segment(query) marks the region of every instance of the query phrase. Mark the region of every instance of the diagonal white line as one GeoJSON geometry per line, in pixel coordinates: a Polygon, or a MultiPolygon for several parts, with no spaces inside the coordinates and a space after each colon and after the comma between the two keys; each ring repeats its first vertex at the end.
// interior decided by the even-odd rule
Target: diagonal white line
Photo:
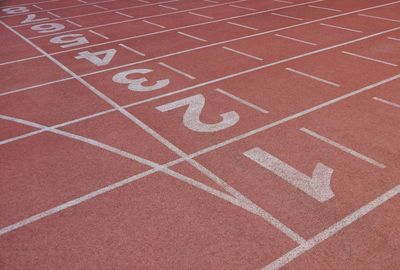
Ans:
{"type": "Polygon", "coordinates": [[[286,68],[286,70],[290,71],[299,75],[301,75],[309,78],[315,80],[319,81],[323,83],[331,85],[336,87],[340,87],[340,85],[336,83],[326,80],[316,76],[312,75],[296,70],[292,68],[286,68]]]}
{"type": "Polygon", "coordinates": [[[342,51],[343,54],[345,54],[356,57],[367,60],[383,64],[393,66],[398,66],[397,64],[391,63],[377,59],[369,57],[368,57],[358,54],[345,51],[342,51]]]}
{"type": "Polygon", "coordinates": [[[268,111],[248,101],[234,95],[219,88],[217,88],[216,91],[226,96],[230,97],[230,98],[255,110],[265,114],[269,113],[268,111]]]}
{"type": "Polygon", "coordinates": [[[395,103],[378,97],[373,97],[373,100],[381,102],[385,104],[389,105],[398,109],[400,109],[400,104],[395,103]]]}

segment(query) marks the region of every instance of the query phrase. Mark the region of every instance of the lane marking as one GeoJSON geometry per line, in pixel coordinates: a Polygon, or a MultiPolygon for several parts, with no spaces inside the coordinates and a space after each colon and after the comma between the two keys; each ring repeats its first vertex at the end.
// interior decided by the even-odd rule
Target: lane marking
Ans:
{"type": "Polygon", "coordinates": [[[61,18],[62,17],[58,15],[53,12],[49,11],[47,11],[47,13],[57,18],[61,18]]]}
{"type": "Polygon", "coordinates": [[[167,64],[162,62],[159,62],[160,65],[175,72],[192,80],[196,79],[197,78],[187,73],[182,71],[167,64]]]}
{"type": "Polygon", "coordinates": [[[303,21],[304,19],[296,17],[285,15],[277,13],[271,13],[271,15],[279,16],[281,17],[288,18],[296,20],[303,21]]]}
{"type": "Polygon", "coordinates": [[[276,36],[287,39],[294,41],[295,41],[306,44],[314,46],[317,46],[318,44],[306,41],[291,37],[284,35],[279,34],[275,34],[275,36],[276,36]]]}
{"type": "Polygon", "coordinates": [[[186,153],[169,141],[139,119],[130,113],[117,103],[88,82],[83,79],[45,51],[15,30],[4,23],[5,22],[0,21],[1,24],[25,41],[38,51],[44,55],[51,61],[78,81],[101,99],[117,110],[120,113],[162,144],[169,149],[188,162],[193,167],[226,190],[230,194],[236,198],[239,202],[250,209],[265,220],[290,238],[298,243],[304,243],[305,241],[302,237],[282,223],[274,217],[231,186],[226,182],[198,162],[189,157],[186,153]]]}
{"type": "Polygon", "coordinates": [[[378,97],[373,97],[373,100],[375,100],[383,103],[389,105],[398,109],[400,109],[400,104],[395,103],[378,97]]]}
{"type": "Polygon", "coordinates": [[[386,165],[383,164],[358,152],[334,141],[315,132],[303,127],[299,130],[319,140],[337,148],[338,149],[355,157],[359,159],[367,162],[373,165],[382,169],[386,168],[386,165]]]}
{"type": "Polygon", "coordinates": [[[204,0],[204,1],[216,4],[220,3],[219,2],[211,0],[204,0]]]}
{"type": "Polygon", "coordinates": [[[257,10],[253,8],[245,7],[237,5],[232,4],[228,6],[233,7],[235,8],[247,10],[252,11],[257,11],[257,10]]]}
{"type": "Polygon", "coordinates": [[[0,63],[0,66],[5,65],[21,62],[22,62],[30,60],[39,58],[43,58],[43,56],[41,55],[37,56],[35,56],[22,59],[16,60],[11,61],[7,62],[0,63]]]}
{"type": "Polygon", "coordinates": [[[40,10],[43,10],[43,8],[42,8],[36,4],[32,5],[32,6],[40,10]]]}
{"type": "Polygon", "coordinates": [[[124,44],[121,43],[119,44],[118,45],[126,49],[139,55],[144,57],[145,55],[145,54],[139,51],[128,46],[124,44]]]}
{"type": "Polygon", "coordinates": [[[83,0],[77,0],[80,2],[86,4],[87,4],[89,3],[83,0]]]}
{"type": "Polygon", "coordinates": [[[91,5],[94,7],[104,10],[108,10],[110,9],[97,5],[91,5]]]}
{"type": "Polygon", "coordinates": [[[141,21],[151,25],[159,27],[165,29],[166,27],[162,25],[148,21],[149,20],[143,20],[141,21]]]}
{"type": "Polygon", "coordinates": [[[398,38],[388,37],[389,40],[400,41],[400,39],[398,38]]]}
{"type": "Polygon", "coordinates": [[[260,61],[264,60],[263,59],[259,57],[252,55],[249,54],[235,49],[233,49],[229,47],[223,46],[222,48],[229,51],[239,54],[243,56],[247,56],[246,57],[260,61]]]}
{"type": "Polygon", "coordinates": [[[337,87],[340,87],[340,85],[336,83],[323,79],[319,77],[302,72],[291,68],[286,68],[286,70],[290,71],[299,75],[301,75],[309,78],[312,79],[316,80],[323,83],[337,87]]]}
{"type": "Polygon", "coordinates": [[[128,18],[134,18],[134,17],[128,14],[126,14],[122,12],[117,11],[115,12],[114,13],[124,16],[128,18]]]}
{"type": "Polygon", "coordinates": [[[222,88],[218,88],[214,90],[216,91],[226,96],[227,96],[236,101],[251,108],[264,114],[266,114],[270,112],[248,101],[234,95],[221,89],[222,88]]]}
{"type": "Polygon", "coordinates": [[[164,5],[157,5],[160,7],[171,10],[179,10],[179,9],[172,7],[164,5]]]}
{"type": "Polygon", "coordinates": [[[188,14],[189,14],[200,17],[210,19],[215,19],[212,17],[204,15],[194,12],[188,12],[188,14]]]}
{"type": "Polygon", "coordinates": [[[273,1],[282,3],[293,4],[293,2],[282,0],[273,0],[273,1]]]}
{"type": "Polygon", "coordinates": [[[357,221],[375,209],[391,199],[397,196],[400,192],[400,185],[398,185],[393,188],[378,197],[372,201],[366,204],[354,212],[350,214],[305,242],[306,243],[302,244],[288,252],[284,255],[272,262],[263,268],[263,270],[276,270],[286,265],[292,261],[306,252],[310,250],[324,241],[333,236],[348,226],[357,221]]]}
{"type": "Polygon", "coordinates": [[[242,24],[231,22],[227,22],[227,24],[229,24],[244,28],[256,31],[260,30],[254,27],[247,26],[242,24]]]}
{"type": "Polygon", "coordinates": [[[343,12],[342,10],[330,8],[324,7],[313,5],[309,5],[307,6],[312,8],[325,10],[337,12],[343,12]]]}
{"type": "Polygon", "coordinates": [[[322,23],[320,23],[320,25],[328,27],[340,29],[349,31],[353,32],[362,33],[364,32],[359,30],[347,28],[346,27],[342,27],[330,24],[322,23]]]}
{"type": "Polygon", "coordinates": [[[348,55],[356,57],[363,59],[368,60],[379,63],[388,65],[393,66],[399,66],[396,64],[388,62],[373,58],[364,56],[357,54],[346,51],[342,51],[342,53],[348,55]]]}
{"type": "Polygon", "coordinates": [[[371,18],[383,20],[396,22],[400,22],[400,20],[391,19],[383,17],[377,16],[368,15],[364,14],[358,14],[356,15],[361,16],[371,18]]]}
{"type": "Polygon", "coordinates": [[[66,20],[67,22],[71,24],[80,28],[83,26],[70,20],[66,20]]]}
{"type": "Polygon", "coordinates": [[[182,32],[177,32],[177,33],[193,39],[204,42],[206,42],[208,41],[199,37],[195,36],[182,32]]]}
{"type": "Polygon", "coordinates": [[[150,4],[151,2],[150,1],[142,0],[136,0],[143,3],[150,4]]]}
{"type": "Polygon", "coordinates": [[[89,32],[100,37],[108,40],[109,38],[108,37],[93,30],[88,30],[89,32]]]}

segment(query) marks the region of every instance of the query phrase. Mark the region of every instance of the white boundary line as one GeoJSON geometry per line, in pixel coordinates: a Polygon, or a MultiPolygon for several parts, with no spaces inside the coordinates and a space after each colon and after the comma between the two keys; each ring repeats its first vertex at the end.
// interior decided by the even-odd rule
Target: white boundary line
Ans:
{"type": "Polygon", "coordinates": [[[256,31],[260,30],[258,29],[257,28],[245,25],[233,22],[227,22],[227,24],[229,24],[237,26],[243,28],[252,30],[256,31]]]}
{"type": "Polygon", "coordinates": [[[119,11],[115,11],[114,13],[115,13],[128,18],[132,19],[135,17],[132,16],[119,11]]]}
{"type": "Polygon", "coordinates": [[[342,27],[330,24],[322,23],[320,23],[320,25],[328,27],[340,29],[349,31],[358,33],[362,33],[364,32],[359,30],[347,28],[346,27],[342,27]]]}
{"type": "Polygon", "coordinates": [[[378,101],[385,104],[389,105],[398,109],[400,109],[400,104],[395,103],[378,97],[373,97],[373,100],[378,101]]]}
{"type": "Polygon", "coordinates": [[[147,20],[143,20],[141,21],[151,25],[156,26],[163,29],[167,28],[168,27],[152,22],[151,22],[147,20]]]}
{"type": "Polygon", "coordinates": [[[355,53],[353,53],[346,51],[342,51],[342,53],[348,55],[359,58],[366,60],[367,60],[383,64],[396,67],[399,65],[392,63],[391,63],[377,59],[360,55],[355,53]]]}
{"type": "Polygon", "coordinates": [[[304,19],[300,18],[287,15],[276,13],[271,13],[271,15],[273,15],[286,18],[292,19],[300,21],[304,21],[304,19]]]}
{"type": "Polygon", "coordinates": [[[313,237],[303,244],[298,246],[276,260],[272,262],[263,268],[263,270],[276,270],[286,265],[309,250],[313,248],[334,235],[343,229],[355,222],[375,209],[396,196],[400,193],[400,185],[398,185],[378,197],[342,219],[313,237]]]}
{"type": "Polygon", "coordinates": [[[365,14],[357,14],[360,16],[371,18],[376,19],[383,20],[387,21],[398,22],[400,23],[400,20],[398,20],[382,17],[378,16],[374,16],[365,14]]]}
{"type": "Polygon", "coordinates": [[[189,14],[200,17],[208,19],[215,19],[213,17],[201,14],[194,12],[190,12],[192,11],[186,13],[188,13],[189,14]]]}
{"type": "Polygon", "coordinates": [[[222,48],[229,51],[233,52],[240,55],[245,56],[252,59],[260,61],[264,60],[263,59],[259,57],[252,55],[249,54],[241,51],[239,51],[235,49],[233,49],[229,47],[223,46],[222,48]]]}
{"type": "Polygon", "coordinates": [[[196,79],[197,78],[193,76],[176,68],[173,67],[163,62],[159,62],[160,65],[179,74],[192,80],[196,79]]]}
{"type": "Polygon", "coordinates": [[[89,32],[102,38],[105,39],[109,40],[109,37],[108,37],[93,30],[89,30],[89,32]]]}
{"type": "Polygon", "coordinates": [[[298,42],[305,44],[311,45],[313,46],[317,46],[318,44],[306,41],[291,37],[284,35],[279,34],[275,34],[275,36],[276,36],[290,40],[298,42]]]}
{"type": "Polygon", "coordinates": [[[286,68],[286,70],[290,71],[299,75],[301,75],[317,81],[330,85],[336,87],[340,87],[340,85],[336,83],[323,79],[319,77],[302,72],[292,68],[286,68]]]}
{"type": "Polygon", "coordinates": [[[206,42],[208,41],[204,39],[199,37],[195,36],[179,31],[180,32],[176,32],[179,34],[193,39],[204,42],[206,42]]]}
{"type": "Polygon", "coordinates": [[[233,4],[232,4],[228,6],[232,7],[245,10],[253,11],[257,11],[257,10],[253,8],[245,7],[233,4]]]}
{"type": "Polygon", "coordinates": [[[318,9],[331,11],[338,12],[343,12],[342,10],[330,8],[323,7],[314,5],[309,5],[307,6],[313,8],[318,9]]]}
{"type": "Polygon", "coordinates": [[[124,44],[121,43],[118,45],[132,52],[134,52],[134,53],[144,57],[145,55],[145,54],[128,46],[124,44]]]}
{"type": "Polygon", "coordinates": [[[358,152],[334,141],[315,132],[303,127],[299,130],[319,140],[337,148],[338,149],[355,157],[359,159],[369,163],[377,167],[383,169],[387,167],[383,164],[358,152]]]}
{"type": "Polygon", "coordinates": [[[216,88],[218,89],[214,90],[224,95],[229,97],[234,100],[251,108],[264,114],[270,113],[268,111],[248,101],[234,95],[228,92],[227,92],[220,88],[216,88]]]}

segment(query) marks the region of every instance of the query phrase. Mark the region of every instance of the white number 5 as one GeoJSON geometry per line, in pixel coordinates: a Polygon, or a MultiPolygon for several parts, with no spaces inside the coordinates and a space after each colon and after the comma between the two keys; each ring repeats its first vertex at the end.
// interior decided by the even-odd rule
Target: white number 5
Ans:
{"type": "Polygon", "coordinates": [[[183,124],[189,129],[193,131],[200,132],[216,132],[230,127],[234,125],[239,121],[240,117],[235,111],[231,111],[226,113],[221,114],[222,119],[220,122],[212,124],[208,124],[201,122],[200,117],[201,112],[205,104],[205,99],[203,95],[199,94],[179,100],[166,104],[156,107],[156,109],[162,112],[173,110],[180,107],[189,106],[183,116],[183,124]]]}

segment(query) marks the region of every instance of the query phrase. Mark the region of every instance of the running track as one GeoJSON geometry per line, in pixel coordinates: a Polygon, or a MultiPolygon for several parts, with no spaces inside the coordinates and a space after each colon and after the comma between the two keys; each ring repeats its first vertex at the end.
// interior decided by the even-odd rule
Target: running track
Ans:
{"type": "Polygon", "coordinates": [[[0,72],[0,147],[1,151],[0,228],[0,269],[326,269],[399,269],[400,258],[400,1],[382,0],[166,0],[0,0],[0,72]]]}

